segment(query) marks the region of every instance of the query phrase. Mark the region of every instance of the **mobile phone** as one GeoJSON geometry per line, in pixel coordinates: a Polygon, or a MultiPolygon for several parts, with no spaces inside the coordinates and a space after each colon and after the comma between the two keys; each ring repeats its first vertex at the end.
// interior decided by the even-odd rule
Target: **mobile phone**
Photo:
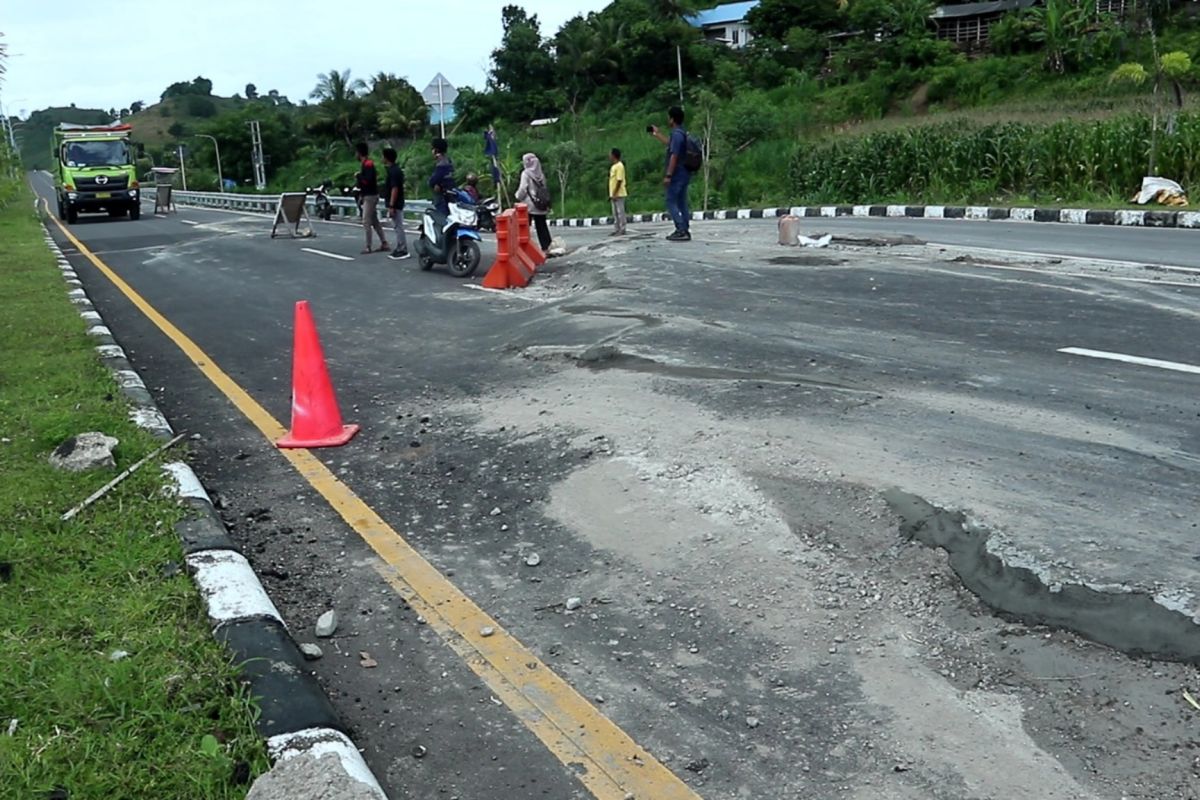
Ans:
{"type": "Polygon", "coordinates": [[[654,134],[654,126],[649,124],[646,128],[646,132],[650,134],[654,134]]]}

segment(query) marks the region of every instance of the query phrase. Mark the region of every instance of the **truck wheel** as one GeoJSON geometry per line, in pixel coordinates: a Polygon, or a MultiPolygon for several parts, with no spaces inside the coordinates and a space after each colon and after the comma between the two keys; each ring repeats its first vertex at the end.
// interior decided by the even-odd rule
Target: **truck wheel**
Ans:
{"type": "Polygon", "coordinates": [[[135,221],[140,219],[141,212],[141,208],[140,203],[136,203],[129,207],[129,215],[130,219],[135,221]]]}
{"type": "Polygon", "coordinates": [[[68,204],[66,210],[66,221],[73,226],[78,220],[78,212],[76,208],[68,204]]]}
{"type": "Polygon", "coordinates": [[[60,220],[66,220],[66,213],[62,199],[59,197],[57,203],[57,215],[60,220]]]}

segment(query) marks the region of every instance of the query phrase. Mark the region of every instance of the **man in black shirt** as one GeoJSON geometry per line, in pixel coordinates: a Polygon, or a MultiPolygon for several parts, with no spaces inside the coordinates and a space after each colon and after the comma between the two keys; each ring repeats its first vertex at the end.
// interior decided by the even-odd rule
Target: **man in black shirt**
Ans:
{"type": "Polygon", "coordinates": [[[403,170],[396,162],[397,154],[394,148],[388,147],[382,151],[385,165],[386,177],[384,196],[388,216],[391,220],[394,228],[396,243],[396,248],[388,257],[393,260],[401,260],[409,257],[403,214],[405,203],[405,176],[403,170]]]}
{"type": "Polygon", "coordinates": [[[368,144],[360,141],[355,147],[362,168],[358,176],[358,187],[362,203],[362,214],[367,246],[361,253],[366,254],[374,252],[372,242],[372,230],[378,232],[380,243],[379,252],[387,252],[389,247],[377,213],[377,207],[379,198],[377,168],[369,156],[368,144]]]}

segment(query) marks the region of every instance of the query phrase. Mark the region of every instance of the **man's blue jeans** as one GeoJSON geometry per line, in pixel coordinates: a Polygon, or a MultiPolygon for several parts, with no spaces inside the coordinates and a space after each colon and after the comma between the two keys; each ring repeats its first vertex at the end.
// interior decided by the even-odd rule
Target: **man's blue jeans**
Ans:
{"type": "Polygon", "coordinates": [[[689,171],[680,164],[672,176],[671,181],[666,190],[666,204],[668,213],[674,222],[676,230],[683,233],[689,232],[691,215],[688,202],[688,191],[691,175],[689,171]]]}

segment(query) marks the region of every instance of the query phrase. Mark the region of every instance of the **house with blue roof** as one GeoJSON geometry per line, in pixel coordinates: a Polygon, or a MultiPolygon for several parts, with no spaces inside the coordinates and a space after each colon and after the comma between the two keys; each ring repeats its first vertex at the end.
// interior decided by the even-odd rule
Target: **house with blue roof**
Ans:
{"type": "Polygon", "coordinates": [[[687,22],[694,27],[701,29],[708,40],[722,43],[733,49],[741,49],[748,45],[753,38],[747,19],[750,10],[758,5],[758,0],[751,0],[747,2],[725,3],[714,8],[702,11],[686,18],[687,22]]]}

